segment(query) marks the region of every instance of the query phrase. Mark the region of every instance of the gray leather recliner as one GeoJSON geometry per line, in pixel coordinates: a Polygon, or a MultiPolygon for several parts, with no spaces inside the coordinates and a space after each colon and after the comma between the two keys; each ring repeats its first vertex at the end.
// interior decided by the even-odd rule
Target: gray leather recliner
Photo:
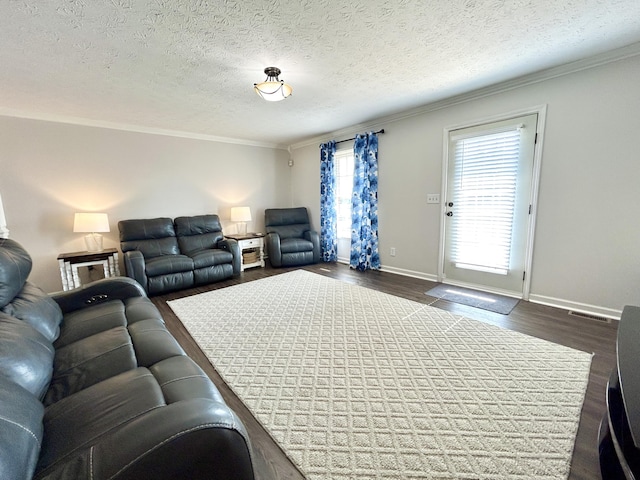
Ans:
{"type": "Polygon", "coordinates": [[[311,230],[307,209],[303,207],[293,208],[265,209],[266,245],[268,256],[272,266],[277,267],[302,265],[320,262],[320,245],[319,236],[316,231],[311,230]]]}

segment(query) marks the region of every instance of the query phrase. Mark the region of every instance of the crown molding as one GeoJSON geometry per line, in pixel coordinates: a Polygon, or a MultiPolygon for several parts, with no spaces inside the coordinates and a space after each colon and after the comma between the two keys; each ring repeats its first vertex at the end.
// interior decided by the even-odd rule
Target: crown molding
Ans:
{"type": "Polygon", "coordinates": [[[43,114],[23,111],[0,107],[0,116],[67,124],[88,127],[100,128],[146,134],[166,136],[223,143],[266,148],[287,150],[288,145],[234,138],[165,129],[128,124],[96,120],[77,117],[59,115],[43,114]]]}
{"type": "Polygon", "coordinates": [[[498,83],[462,94],[457,95],[404,111],[378,118],[366,123],[362,123],[314,137],[291,145],[291,150],[321,143],[344,136],[352,136],[363,131],[385,128],[385,124],[435,111],[523,87],[619,61],[640,55],[640,42],[558,66],[546,69],[510,80],[498,83]]]}
{"type": "Polygon", "coordinates": [[[381,117],[310,138],[291,144],[282,144],[219,136],[121,123],[96,120],[78,117],[29,112],[0,107],[0,116],[19,118],[131,132],[191,139],[247,146],[285,150],[289,151],[311,145],[317,145],[334,138],[349,137],[359,132],[383,128],[385,124],[435,111],[500,93],[600,66],[640,55],[640,42],[627,46],[527,75],[462,94],[453,96],[404,111],[381,117]]]}

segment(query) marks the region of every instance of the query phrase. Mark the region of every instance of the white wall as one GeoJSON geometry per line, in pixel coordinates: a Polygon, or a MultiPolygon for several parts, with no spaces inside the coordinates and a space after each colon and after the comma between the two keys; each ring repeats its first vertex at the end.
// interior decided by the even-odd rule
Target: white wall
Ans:
{"type": "Polygon", "coordinates": [[[119,247],[117,222],[123,219],[219,213],[225,232],[235,232],[235,225],[229,222],[229,208],[235,205],[249,205],[255,222],[247,226],[251,230],[263,230],[264,208],[290,206],[290,170],[287,164],[290,155],[284,150],[198,140],[7,117],[0,117],[0,187],[11,238],[21,243],[31,254],[34,264],[30,280],[48,292],[62,290],[56,257],[59,253],[85,250],[83,234],[72,233],[74,213],[78,211],[103,211],[109,214],[111,232],[105,234],[104,247],[119,247]]]}
{"type": "MultiPolygon", "coordinates": [[[[437,278],[440,231],[440,206],[426,204],[426,194],[441,191],[444,128],[544,104],[548,106],[540,183],[536,234],[531,275],[531,300],[538,302],[615,317],[625,304],[640,304],[640,88],[637,81],[640,76],[640,57],[635,57],[439,109],[396,120],[372,123],[366,130],[384,128],[386,133],[379,138],[379,229],[382,269],[433,279],[437,278]],[[389,247],[396,247],[397,256],[389,257],[389,247]]],[[[319,141],[292,149],[295,165],[292,169],[292,202],[310,208],[315,226],[319,227],[319,141]]]]}

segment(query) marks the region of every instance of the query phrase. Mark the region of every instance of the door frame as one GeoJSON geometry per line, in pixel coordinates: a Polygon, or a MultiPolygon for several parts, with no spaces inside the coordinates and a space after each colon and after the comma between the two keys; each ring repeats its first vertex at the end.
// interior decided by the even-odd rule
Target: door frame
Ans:
{"type": "Polygon", "coordinates": [[[484,290],[494,293],[512,295],[512,292],[504,292],[480,285],[468,285],[450,281],[444,277],[445,239],[445,220],[448,178],[449,150],[449,136],[451,131],[467,128],[537,113],[538,117],[536,129],[537,139],[534,150],[532,181],[530,198],[531,212],[528,219],[528,223],[525,256],[525,275],[521,299],[529,300],[532,272],[532,264],[536,222],[539,185],[546,118],[547,105],[543,104],[529,108],[481,118],[461,124],[445,127],[443,131],[443,150],[441,198],[440,211],[440,237],[438,267],[438,282],[455,284],[459,286],[468,287],[484,290]]]}

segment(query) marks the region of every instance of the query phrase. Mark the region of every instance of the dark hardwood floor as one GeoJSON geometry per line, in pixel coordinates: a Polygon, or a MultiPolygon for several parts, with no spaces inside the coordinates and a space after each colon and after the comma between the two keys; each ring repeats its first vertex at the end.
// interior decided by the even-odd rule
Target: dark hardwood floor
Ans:
{"type": "MultiPolygon", "coordinates": [[[[569,479],[574,480],[600,480],[597,443],[599,424],[605,410],[605,389],[608,378],[615,364],[615,342],[617,322],[613,321],[609,323],[570,315],[564,310],[521,301],[509,315],[502,315],[429,297],[424,293],[434,286],[433,282],[377,271],[360,272],[349,269],[346,265],[321,263],[317,265],[301,267],[309,271],[434,306],[448,311],[594,354],[589,381],[574,450],[569,479]]],[[[231,408],[235,410],[244,423],[251,438],[257,478],[263,480],[304,479],[302,475],[224,382],[165,302],[170,300],[250,281],[285,272],[294,269],[274,269],[268,266],[245,271],[236,278],[210,285],[151,298],[164,316],[168,327],[189,355],[200,365],[216,384],[231,408]]]]}

